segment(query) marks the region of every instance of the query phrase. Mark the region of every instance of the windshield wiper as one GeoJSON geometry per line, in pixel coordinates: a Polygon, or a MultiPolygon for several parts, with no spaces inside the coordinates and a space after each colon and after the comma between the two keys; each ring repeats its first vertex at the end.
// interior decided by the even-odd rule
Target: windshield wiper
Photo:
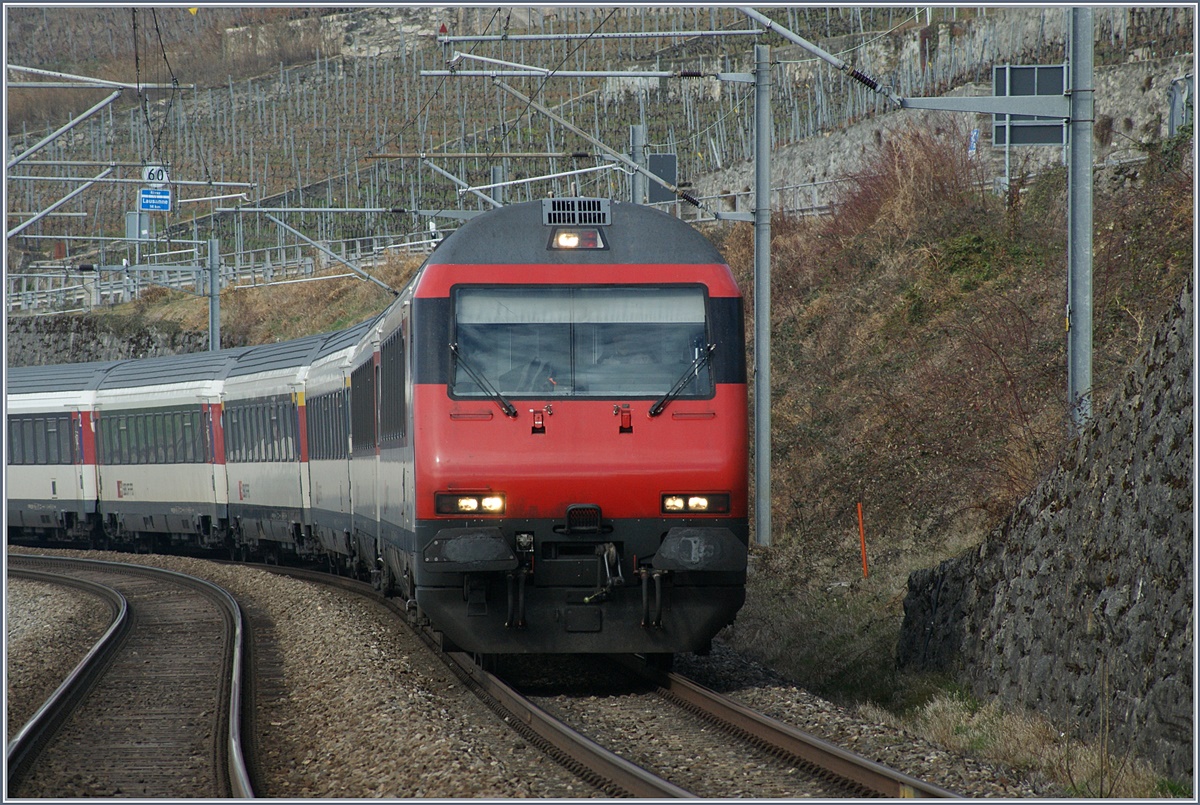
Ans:
{"type": "Polygon", "coordinates": [[[692,376],[698,374],[700,368],[709,362],[712,353],[716,347],[716,343],[709,343],[700,353],[666,394],[655,403],[649,410],[649,416],[653,417],[658,416],[673,399],[678,396],[690,380],[692,376]]]}
{"type": "Polygon", "coordinates": [[[472,367],[462,354],[457,343],[451,343],[449,347],[451,352],[456,356],[460,365],[466,370],[468,374],[483,390],[489,394],[507,416],[515,418],[518,414],[517,410],[486,378],[472,367]]]}

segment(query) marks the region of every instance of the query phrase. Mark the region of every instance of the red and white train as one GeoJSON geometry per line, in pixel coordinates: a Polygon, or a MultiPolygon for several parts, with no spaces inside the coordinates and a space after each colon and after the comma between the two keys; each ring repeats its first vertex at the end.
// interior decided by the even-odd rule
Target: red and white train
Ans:
{"type": "Polygon", "coordinates": [[[710,242],[688,225],[652,208],[604,199],[558,198],[501,207],[471,219],[442,242],[387,311],[351,329],[278,344],[147,360],[12,369],[8,376],[8,530],[10,542],[36,540],[153,550],[170,546],[221,551],[234,557],[315,560],[369,576],[382,592],[402,597],[454,647],[481,654],[612,652],[658,656],[705,649],[743,604],[747,557],[747,392],[742,297],[728,267],[710,242]]]}

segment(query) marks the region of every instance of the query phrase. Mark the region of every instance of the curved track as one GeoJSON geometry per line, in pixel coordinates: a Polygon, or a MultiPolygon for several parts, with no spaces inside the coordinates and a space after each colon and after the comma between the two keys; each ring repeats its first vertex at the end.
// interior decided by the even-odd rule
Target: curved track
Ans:
{"type": "MultiPolygon", "coordinates": [[[[725,734],[722,743],[744,744],[743,752],[766,754],[815,781],[811,787],[823,797],[956,798],[955,794],[835,746],[761,714],[676,674],[662,674],[638,666],[635,671],[646,676],[657,690],[658,709],[685,710],[701,724],[711,726],[725,734]]],[[[600,735],[594,740],[484,668],[470,655],[440,652],[435,635],[416,629],[434,651],[444,657],[458,676],[482,697],[498,716],[521,735],[591,785],[610,796],[660,799],[726,795],[719,791],[695,792],[628,759],[628,749],[619,741],[613,742],[616,751],[604,747],[600,735]]],[[[335,586],[382,601],[400,617],[408,615],[398,602],[377,597],[365,583],[321,573],[284,568],[267,568],[280,573],[335,586]]],[[[633,658],[612,658],[629,666],[633,658]]]]}
{"type": "Polygon", "coordinates": [[[959,798],[956,794],[877,763],[757,712],[727,697],[706,688],[678,674],[662,674],[638,667],[638,672],[656,684],[658,694],[725,732],[809,772],[814,776],[846,790],[849,796],[899,798],[959,798]]]}
{"type": "Polygon", "coordinates": [[[253,797],[241,751],[242,619],[237,603],[226,592],[200,579],[156,568],[87,560],[9,555],[9,573],[35,573],[40,580],[93,584],[116,591],[126,602],[124,613],[7,749],[9,797],[253,797]]]}

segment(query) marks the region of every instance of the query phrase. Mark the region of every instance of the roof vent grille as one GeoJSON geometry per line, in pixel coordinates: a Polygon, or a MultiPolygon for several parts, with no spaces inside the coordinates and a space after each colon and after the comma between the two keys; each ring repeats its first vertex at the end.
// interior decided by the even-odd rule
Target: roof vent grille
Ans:
{"type": "Polygon", "coordinates": [[[543,224],[549,226],[578,226],[582,225],[607,226],[611,224],[611,199],[574,197],[576,198],[551,198],[542,200],[543,224]]]}

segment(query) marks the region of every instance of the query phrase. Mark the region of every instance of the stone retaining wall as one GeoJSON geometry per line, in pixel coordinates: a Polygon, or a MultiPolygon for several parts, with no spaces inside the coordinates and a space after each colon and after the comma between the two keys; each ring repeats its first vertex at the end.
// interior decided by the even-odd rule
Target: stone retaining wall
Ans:
{"type": "Polygon", "coordinates": [[[1122,387],[1071,446],[1061,464],[977,549],[910,576],[897,658],[903,669],[950,672],[979,696],[1034,709],[1081,737],[1107,737],[1118,753],[1128,751],[1155,762],[1171,777],[1190,780],[1193,773],[1193,660],[1194,608],[1193,547],[1193,290],[1191,281],[1122,387]]]}
{"type": "Polygon", "coordinates": [[[7,321],[7,365],[12,367],[152,357],[202,351],[208,348],[208,334],[184,331],[166,324],[147,324],[138,320],[118,322],[90,315],[10,316],[7,321]]]}

